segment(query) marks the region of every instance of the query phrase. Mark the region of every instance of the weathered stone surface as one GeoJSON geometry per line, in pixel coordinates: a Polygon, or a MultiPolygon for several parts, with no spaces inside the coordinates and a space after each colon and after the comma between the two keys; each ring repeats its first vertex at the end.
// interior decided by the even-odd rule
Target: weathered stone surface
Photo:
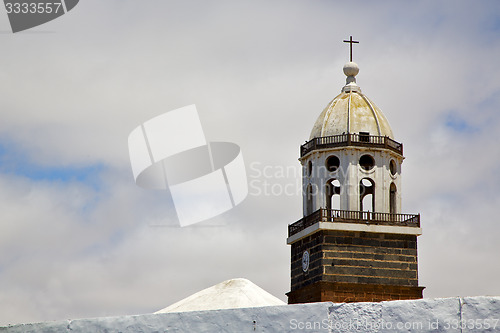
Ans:
{"type": "Polygon", "coordinates": [[[450,332],[500,332],[499,316],[500,312],[500,297],[468,297],[464,298],[430,299],[373,303],[334,303],[328,302],[254,308],[156,314],[88,319],[69,320],[54,322],[19,325],[8,327],[0,327],[0,332],[11,333],[56,333],[63,332],[82,333],[93,332],[124,333],[141,332],[145,333],[176,332],[180,333],[205,332],[265,332],[269,333],[280,332],[361,332],[365,333],[398,332],[427,332],[431,333],[450,332]],[[462,329],[452,327],[459,324],[461,319],[463,324],[462,329]],[[485,328],[484,323],[488,323],[489,327],[485,328]]]}
{"type": "Polygon", "coordinates": [[[383,302],[382,313],[382,318],[385,322],[390,323],[379,332],[394,332],[395,330],[399,332],[459,332],[451,328],[449,324],[454,320],[459,318],[459,298],[447,298],[445,299],[427,299],[417,300],[409,302],[403,301],[383,302]]]}
{"type": "Polygon", "coordinates": [[[460,300],[461,309],[462,325],[465,325],[467,329],[472,331],[473,329],[478,332],[500,332],[500,297],[465,297],[460,300]]]}

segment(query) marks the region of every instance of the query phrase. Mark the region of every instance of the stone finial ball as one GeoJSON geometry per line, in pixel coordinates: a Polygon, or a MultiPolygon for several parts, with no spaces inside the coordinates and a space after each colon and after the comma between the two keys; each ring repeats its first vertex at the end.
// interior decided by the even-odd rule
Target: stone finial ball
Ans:
{"type": "Polygon", "coordinates": [[[356,76],[359,72],[359,68],[357,64],[353,62],[349,62],[345,64],[343,68],[343,71],[346,76],[356,76]]]}

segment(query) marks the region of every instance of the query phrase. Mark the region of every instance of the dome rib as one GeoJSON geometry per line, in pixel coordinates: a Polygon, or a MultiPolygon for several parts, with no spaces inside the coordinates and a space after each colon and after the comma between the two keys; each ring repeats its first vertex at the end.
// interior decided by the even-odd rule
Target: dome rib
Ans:
{"type": "Polygon", "coordinates": [[[328,124],[328,120],[331,115],[332,111],[335,107],[339,100],[339,96],[335,97],[328,105],[326,109],[327,110],[324,117],[323,122],[320,133],[321,133],[321,136],[325,136],[324,134],[325,130],[325,126],[328,124]]]}
{"type": "Polygon", "coordinates": [[[351,105],[352,97],[350,92],[349,95],[348,105],[347,120],[347,133],[350,133],[351,126],[350,125],[351,109],[351,105]]]}
{"type": "Polygon", "coordinates": [[[369,106],[371,110],[377,125],[378,133],[378,135],[382,135],[382,131],[381,130],[379,121],[378,116],[375,111],[371,103],[370,102],[363,94],[359,93],[359,94],[365,101],[369,106]]]}

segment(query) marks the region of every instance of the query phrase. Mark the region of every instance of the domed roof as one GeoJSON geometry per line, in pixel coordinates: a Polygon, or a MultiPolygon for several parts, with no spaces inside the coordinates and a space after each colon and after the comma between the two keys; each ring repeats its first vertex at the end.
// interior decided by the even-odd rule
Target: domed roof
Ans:
{"type": "Polygon", "coordinates": [[[257,307],[280,305],[285,305],[283,301],[270,294],[247,279],[239,278],[225,281],[196,293],[159,311],[155,312],[157,314],[161,313],[178,312],[198,311],[211,310],[240,308],[257,307]]]}
{"type": "Polygon", "coordinates": [[[353,62],[349,62],[344,67],[344,72],[347,76],[346,85],[343,87],[342,92],[331,101],[319,116],[311,132],[310,138],[330,136],[351,133],[367,132],[371,135],[384,136],[394,139],[392,130],[387,120],[380,109],[369,99],[362,93],[359,87],[356,83],[355,77],[359,71],[358,65],[353,62]]]}

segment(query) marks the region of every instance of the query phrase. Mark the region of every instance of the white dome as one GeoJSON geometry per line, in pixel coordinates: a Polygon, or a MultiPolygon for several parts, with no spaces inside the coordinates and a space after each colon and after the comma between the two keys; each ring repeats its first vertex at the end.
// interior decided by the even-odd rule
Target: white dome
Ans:
{"type": "Polygon", "coordinates": [[[311,132],[310,139],[321,137],[352,133],[367,132],[371,135],[384,136],[394,139],[392,130],[387,120],[380,109],[369,99],[362,93],[359,87],[356,83],[355,76],[359,71],[357,64],[350,62],[345,65],[343,69],[347,76],[346,85],[342,88],[342,93],[335,97],[327,106],[319,116],[311,132]]]}
{"type": "Polygon", "coordinates": [[[343,92],[333,99],[327,106],[319,116],[311,132],[310,138],[330,136],[351,133],[367,132],[371,135],[385,136],[394,139],[392,130],[387,120],[380,109],[362,93],[353,91],[351,92],[343,92]]]}

